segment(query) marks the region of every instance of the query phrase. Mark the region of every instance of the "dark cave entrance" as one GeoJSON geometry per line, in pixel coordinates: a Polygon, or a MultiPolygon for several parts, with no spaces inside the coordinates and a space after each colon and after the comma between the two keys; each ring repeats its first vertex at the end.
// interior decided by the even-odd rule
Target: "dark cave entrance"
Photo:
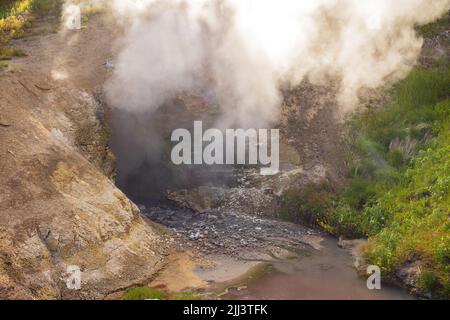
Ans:
{"type": "Polygon", "coordinates": [[[166,196],[168,191],[195,188],[201,186],[231,186],[236,184],[235,167],[229,166],[186,165],[177,166],[172,163],[170,156],[171,150],[175,143],[170,142],[173,130],[181,128],[192,130],[194,121],[202,120],[205,126],[213,126],[220,110],[209,106],[201,96],[187,96],[182,98],[176,98],[164,104],[155,111],[150,112],[132,113],[123,108],[115,108],[110,110],[109,123],[112,133],[111,147],[116,157],[117,163],[117,170],[116,184],[133,202],[149,207],[169,203],[166,196]]]}

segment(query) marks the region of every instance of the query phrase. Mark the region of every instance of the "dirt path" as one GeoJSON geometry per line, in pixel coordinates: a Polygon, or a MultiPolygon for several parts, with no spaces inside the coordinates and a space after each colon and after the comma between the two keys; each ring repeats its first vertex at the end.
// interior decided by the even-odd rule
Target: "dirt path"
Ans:
{"type": "MultiPolygon", "coordinates": [[[[110,70],[105,67],[105,62],[113,57],[116,51],[114,47],[115,41],[120,36],[120,31],[117,27],[113,27],[100,16],[91,18],[86,29],[78,30],[61,30],[57,32],[40,34],[40,32],[24,39],[13,42],[14,46],[26,52],[28,57],[12,61],[11,66],[12,71],[26,74],[31,80],[34,76],[40,78],[45,77],[48,82],[45,87],[73,86],[83,90],[92,90],[103,85],[110,74],[110,70]]],[[[58,21],[49,20],[37,21],[36,29],[48,30],[45,25],[53,25],[55,29],[58,21]]]]}

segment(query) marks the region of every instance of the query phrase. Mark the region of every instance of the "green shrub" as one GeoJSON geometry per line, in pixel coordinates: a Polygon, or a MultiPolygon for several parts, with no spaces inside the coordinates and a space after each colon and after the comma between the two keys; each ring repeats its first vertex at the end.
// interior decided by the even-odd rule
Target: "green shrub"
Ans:
{"type": "Polygon", "coordinates": [[[63,1],[61,0],[21,0],[11,1],[5,0],[0,3],[0,56],[6,57],[1,51],[9,50],[8,45],[11,39],[17,39],[25,36],[26,28],[31,27],[31,22],[36,15],[47,14],[52,13],[59,14],[63,1]]]}
{"type": "Polygon", "coordinates": [[[376,193],[370,180],[361,178],[357,176],[350,180],[348,188],[342,195],[342,197],[346,204],[352,208],[357,210],[361,210],[371,199],[373,199],[376,193]]]}
{"type": "Polygon", "coordinates": [[[147,287],[137,287],[130,289],[123,295],[122,300],[145,300],[149,299],[158,300],[167,300],[165,299],[174,300],[202,300],[203,298],[202,296],[189,292],[173,292],[167,293],[154,289],[147,287]]]}
{"type": "Polygon", "coordinates": [[[345,235],[352,238],[358,238],[364,236],[364,232],[362,229],[362,215],[351,206],[347,204],[343,201],[342,201],[334,205],[334,208],[327,213],[320,223],[321,226],[328,232],[332,234],[339,235],[345,235]]]}
{"type": "Polygon", "coordinates": [[[2,19],[8,16],[15,1],[17,0],[2,0],[0,3],[0,19],[2,19]]]}
{"type": "Polygon", "coordinates": [[[440,284],[438,279],[432,272],[424,271],[421,275],[420,282],[421,288],[427,291],[433,292],[437,290],[439,288],[440,284]]]}
{"type": "Polygon", "coordinates": [[[165,295],[163,292],[153,289],[146,287],[137,287],[129,290],[122,296],[123,300],[144,300],[148,299],[163,300],[165,299],[165,295]]]}
{"type": "Polygon", "coordinates": [[[10,60],[15,57],[23,57],[28,55],[24,52],[24,51],[9,47],[2,47],[4,48],[0,48],[0,60],[10,60]]]}
{"type": "Polygon", "coordinates": [[[59,0],[33,0],[32,3],[32,10],[35,12],[42,14],[42,13],[57,12],[60,8],[63,1],[59,0]]]}
{"type": "Polygon", "coordinates": [[[203,300],[203,297],[199,295],[193,293],[185,292],[180,292],[176,293],[172,293],[170,296],[170,300],[192,300],[190,301],[197,300],[203,300]]]}
{"type": "Polygon", "coordinates": [[[327,209],[330,205],[332,193],[331,189],[325,183],[318,186],[310,185],[301,190],[291,190],[283,194],[281,205],[281,217],[286,220],[297,223],[301,223],[312,226],[318,225],[323,218],[327,209]]]}

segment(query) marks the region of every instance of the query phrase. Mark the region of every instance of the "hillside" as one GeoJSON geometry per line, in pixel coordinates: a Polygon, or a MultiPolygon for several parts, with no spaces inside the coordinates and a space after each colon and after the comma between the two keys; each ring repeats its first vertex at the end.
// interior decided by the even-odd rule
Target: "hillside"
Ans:
{"type": "MultiPolygon", "coordinates": [[[[277,34],[258,19],[250,21],[262,29],[247,26],[246,19],[234,25],[232,18],[253,17],[248,8],[232,1],[236,14],[211,6],[193,10],[160,2],[135,12],[84,2],[80,29],[71,30],[63,25],[63,0],[11,0],[0,2],[0,299],[92,299],[121,298],[132,300],[152,298],[308,299],[312,297],[338,299],[389,299],[406,298],[450,299],[450,13],[436,22],[420,27],[448,10],[444,0],[427,15],[403,14],[399,5],[390,19],[375,21],[359,35],[360,17],[343,24],[343,18],[360,6],[340,1],[324,7],[316,4],[312,13],[293,2],[292,8],[308,17],[297,25],[309,28],[296,46],[282,46],[292,34],[277,34]],[[171,162],[171,133],[201,120],[205,127],[279,127],[279,161],[279,171],[273,175],[261,175],[258,165],[198,166],[171,162]],[[384,292],[369,291],[365,279],[369,264],[381,267],[384,292]],[[82,272],[82,289],[70,290],[67,281],[74,266],[82,272]],[[391,28],[377,28],[377,21],[384,21],[391,28]],[[367,61],[376,61],[380,73],[367,61]],[[368,42],[376,44],[365,52],[368,42]],[[265,36],[255,40],[252,33],[265,36]],[[275,57],[293,61],[270,60],[275,57]]],[[[282,30],[291,24],[278,21],[282,30]]]]}
{"type": "Polygon", "coordinates": [[[111,43],[115,33],[100,21],[78,34],[47,32],[59,26],[59,19],[45,19],[36,11],[32,11],[33,26],[23,31],[27,37],[23,40],[9,37],[7,47],[24,53],[25,57],[11,57],[3,63],[9,65],[0,71],[0,293],[0,298],[17,299],[59,299],[82,298],[100,299],[117,290],[149,281],[164,264],[170,245],[162,229],[144,220],[138,209],[113,183],[114,158],[109,149],[109,130],[105,123],[105,108],[98,95],[109,71],[102,65],[112,54],[111,43]],[[79,266],[83,275],[83,292],[67,290],[67,268],[71,265],[79,266]]]}

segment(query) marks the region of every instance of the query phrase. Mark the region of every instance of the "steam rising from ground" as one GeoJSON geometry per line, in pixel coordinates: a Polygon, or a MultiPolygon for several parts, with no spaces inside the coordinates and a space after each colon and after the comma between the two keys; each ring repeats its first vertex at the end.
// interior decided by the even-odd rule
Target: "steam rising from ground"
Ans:
{"type": "Polygon", "coordinates": [[[277,119],[282,101],[279,89],[280,84],[296,85],[306,78],[314,83],[333,80],[340,83],[339,99],[341,110],[346,111],[351,110],[357,105],[360,88],[376,88],[405,76],[414,64],[420,52],[422,41],[415,33],[414,26],[432,22],[450,9],[450,0],[239,0],[140,0],[113,0],[112,5],[119,19],[131,24],[118,60],[116,73],[108,87],[112,104],[137,112],[144,112],[158,108],[162,102],[182,91],[204,89],[205,83],[213,93],[224,112],[223,125],[263,126],[277,119]]]}

